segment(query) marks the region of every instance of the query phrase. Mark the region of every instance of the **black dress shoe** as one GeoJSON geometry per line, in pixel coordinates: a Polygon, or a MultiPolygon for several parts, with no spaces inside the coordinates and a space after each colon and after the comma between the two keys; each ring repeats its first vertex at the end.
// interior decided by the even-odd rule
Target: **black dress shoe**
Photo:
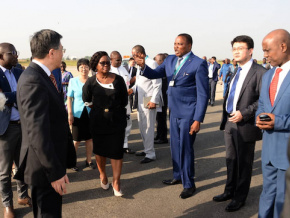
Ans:
{"type": "Polygon", "coordinates": [[[239,210],[243,205],[244,207],[245,202],[241,202],[236,200],[232,200],[227,206],[225,209],[227,212],[233,212],[239,210]]]}
{"type": "Polygon", "coordinates": [[[92,162],[88,163],[86,159],[85,163],[86,167],[88,167],[92,169],[95,169],[96,167],[92,162]]]}
{"type": "Polygon", "coordinates": [[[159,136],[156,136],[154,139],[154,141],[159,140],[159,136]]]}
{"type": "Polygon", "coordinates": [[[232,195],[229,193],[224,193],[213,197],[213,201],[219,202],[226,201],[232,198],[232,195]]]}
{"type": "Polygon", "coordinates": [[[155,160],[145,157],[144,159],[140,161],[141,164],[148,163],[153,161],[155,160]]]}
{"type": "Polygon", "coordinates": [[[138,156],[146,156],[146,153],[144,152],[136,152],[135,155],[138,156]]]}
{"type": "Polygon", "coordinates": [[[168,143],[168,142],[167,138],[166,140],[164,140],[158,139],[160,140],[156,140],[155,139],[154,144],[164,144],[168,143]]]}
{"type": "Polygon", "coordinates": [[[196,187],[195,186],[191,188],[184,188],[180,195],[180,198],[184,199],[188,198],[192,196],[196,190],[196,187]]]}
{"type": "Polygon", "coordinates": [[[123,148],[123,152],[129,154],[135,154],[134,150],[133,152],[132,149],[128,148],[127,148],[123,148]]]}
{"type": "Polygon", "coordinates": [[[181,184],[182,183],[181,180],[172,179],[170,180],[163,180],[162,183],[168,185],[172,185],[181,184]]]}

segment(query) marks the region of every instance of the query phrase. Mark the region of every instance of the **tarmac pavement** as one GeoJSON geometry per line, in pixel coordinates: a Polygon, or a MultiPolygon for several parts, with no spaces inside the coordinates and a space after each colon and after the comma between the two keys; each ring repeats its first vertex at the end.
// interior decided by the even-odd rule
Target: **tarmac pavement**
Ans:
{"type": "MultiPolygon", "coordinates": [[[[182,199],[178,197],[182,189],[182,185],[167,186],[161,183],[163,179],[172,179],[172,165],[169,144],[155,145],[157,160],[146,164],[140,164],[139,161],[144,157],[138,157],[131,154],[124,154],[124,160],[121,181],[121,188],[124,193],[124,197],[115,197],[112,192],[112,187],[107,191],[103,190],[100,185],[99,174],[97,169],[93,170],[85,167],[85,146],[80,146],[78,152],[78,165],[81,170],[78,173],[71,170],[66,171],[71,182],[68,186],[68,192],[63,198],[63,217],[67,218],[82,217],[80,218],[93,217],[154,217],[216,217],[233,217],[237,218],[252,217],[257,217],[259,198],[262,189],[261,154],[261,141],[257,142],[256,146],[251,187],[245,206],[236,212],[226,212],[225,208],[230,201],[218,203],[212,201],[212,197],[223,192],[226,179],[225,150],[223,132],[219,130],[222,108],[222,86],[218,84],[217,89],[216,103],[213,107],[209,106],[203,123],[194,143],[196,176],[195,178],[197,190],[193,196],[187,199],[182,199]]],[[[135,151],[141,151],[143,147],[136,117],[137,113],[133,111],[132,116],[133,124],[131,134],[129,138],[129,147],[135,151]]],[[[19,206],[17,202],[16,184],[13,180],[13,189],[15,210],[17,217],[33,217],[31,208],[19,206]]],[[[112,182],[112,168],[108,159],[107,170],[109,182],[112,182]]],[[[4,213],[0,210],[0,216],[4,213]]]]}

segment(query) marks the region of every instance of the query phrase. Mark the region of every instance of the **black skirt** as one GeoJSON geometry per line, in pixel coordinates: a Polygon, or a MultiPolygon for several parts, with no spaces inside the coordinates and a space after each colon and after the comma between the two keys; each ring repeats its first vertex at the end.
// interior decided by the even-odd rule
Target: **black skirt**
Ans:
{"type": "Polygon", "coordinates": [[[74,121],[72,127],[72,132],[73,140],[76,141],[85,141],[91,139],[92,139],[91,133],[90,131],[90,127],[89,123],[90,123],[88,112],[86,107],[84,107],[80,118],[78,118],[74,117],[74,121]]]}

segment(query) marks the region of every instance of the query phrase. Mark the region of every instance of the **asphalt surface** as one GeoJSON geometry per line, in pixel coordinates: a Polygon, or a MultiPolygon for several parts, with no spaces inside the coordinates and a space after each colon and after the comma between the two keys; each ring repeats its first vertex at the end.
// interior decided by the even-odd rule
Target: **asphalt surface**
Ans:
{"type": "MultiPolygon", "coordinates": [[[[99,174],[97,169],[93,170],[85,168],[85,147],[81,145],[78,151],[78,165],[82,171],[74,172],[68,169],[67,173],[70,180],[68,187],[68,193],[63,198],[63,217],[80,217],[84,218],[89,217],[206,217],[257,217],[259,197],[262,189],[261,158],[261,141],[257,142],[256,146],[251,187],[245,206],[238,211],[230,213],[225,211],[225,208],[230,201],[218,203],[212,201],[212,197],[223,192],[226,179],[225,150],[223,132],[219,130],[222,108],[222,86],[217,84],[217,99],[216,104],[212,107],[208,107],[204,122],[194,144],[196,177],[195,178],[197,190],[193,196],[184,200],[179,198],[179,195],[182,190],[182,185],[168,186],[162,184],[162,180],[172,178],[172,165],[169,144],[155,145],[157,160],[153,162],[145,164],[138,163],[144,157],[138,157],[134,155],[125,153],[121,181],[121,188],[124,193],[124,197],[115,197],[112,192],[112,188],[105,192],[100,186],[99,174]]],[[[142,151],[142,142],[136,118],[136,112],[132,112],[133,125],[129,141],[129,147],[135,151],[142,151]]],[[[13,181],[14,204],[17,217],[33,217],[31,208],[24,207],[17,205],[16,183],[13,181]]],[[[112,171],[109,159],[106,170],[109,177],[109,182],[112,182],[112,171]]],[[[0,217],[4,214],[1,210],[0,217]]]]}

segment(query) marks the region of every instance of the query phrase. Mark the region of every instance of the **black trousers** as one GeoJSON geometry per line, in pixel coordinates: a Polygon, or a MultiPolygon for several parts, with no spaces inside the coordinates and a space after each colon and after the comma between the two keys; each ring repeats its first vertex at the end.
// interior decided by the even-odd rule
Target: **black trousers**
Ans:
{"type": "Polygon", "coordinates": [[[243,202],[246,200],[249,191],[252,173],[252,169],[254,156],[255,146],[255,142],[244,142],[241,137],[239,133],[237,128],[237,124],[227,121],[225,128],[224,136],[226,149],[227,179],[225,189],[225,193],[229,193],[233,195],[233,199],[243,202]]]}
{"type": "Polygon", "coordinates": [[[59,195],[52,187],[53,186],[42,187],[32,186],[31,189],[32,202],[33,206],[33,211],[34,217],[41,218],[61,218],[62,216],[62,196],[59,195]]]}
{"type": "Polygon", "coordinates": [[[167,108],[167,104],[162,107],[162,112],[157,112],[156,120],[157,122],[157,134],[155,138],[161,140],[166,141],[167,139],[167,108]]]}
{"type": "Polygon", "coordinates": [[[214,104],[215,103],[215,99],[216,89],[217,81],[214,81],[211,77],[209,80],[209,96],[210,104],[214,104]]]}

